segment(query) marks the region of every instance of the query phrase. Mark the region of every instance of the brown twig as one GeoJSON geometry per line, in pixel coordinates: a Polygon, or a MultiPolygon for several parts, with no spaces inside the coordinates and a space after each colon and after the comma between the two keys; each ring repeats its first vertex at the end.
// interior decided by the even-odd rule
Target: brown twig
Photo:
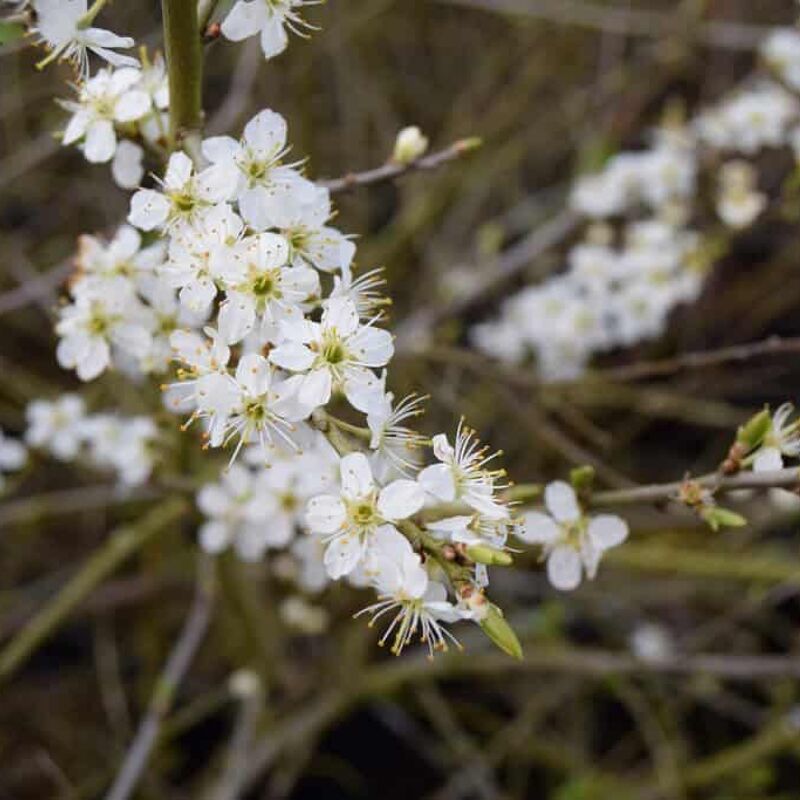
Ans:
{"type": "MultiPolygon", "coordinates": [[[[715,472],[692,480],[693,484],[715,491],[728,492],[742,489],[795,488],[800,484],[800,468],[790,468],[775,471],[757,472],[745,472],[726,478],[715,472]]],[[[593,505],[608,506],[612,505],[657,504],[674,498],[685,484],[684,480],[669,483],[658,484],[594,493],[591,499],[593,505]]]]}
{"type": "Polygon", "coordinates": [[[714,350],[684,353],[670,358],[650,361],[645,361],[603,369],[593,370],[587,377],[596,377],[611,381],[633,381],[648,378],[667,376],[685,370],[693,370],[718,366],[729,363],[739,363],[765,356],[800,353],[800,337],[786,338],[773,336],[763,341],[726,347],[714,350]]]}
{"type": "Polygon", "coordinates": [[[563,241],[576,231],[582,219],[570,209],[564,209],[538,227],[516,244],[510,247],[499,256],[492,268],[484,273],[484,277],[473,285],[468,293],[451,301],[424,308],[402,321],[397,329],[396,348],[401,352],[415,351],[421,346],[425,346],[434,328],[444,320],[459,316],[472,308],[476,302],[481,301],[498,286],[518,274],[543,254],[563,241]]]}
{"type": "Polygon", "coordinates": [[[409,173],[434,170],[448,163],[458,159],[477,149],[480,145],[480,140],[475,138],[469,138],[456,141],[448,147],[420,158],[407,164],[391,161],[379,167],[359,173],[350,173],[340,178],[323,180],[318,181],[318,185],[328,189],[332,193],[348,191],[357,188],[385,182],[397,179],[409,173]]]}
{"type": "Polygon", "coordinates": [[[763,26],[718,20],[692,22],[683,16],[640,9],[624,8],[606,4],[583,2],[579,0],[439,0],[449,4],[501,13],[512,14],[624,36],[658,39],[667,38],[671,35],[681,35],[708,46],[723,49],[749,51],[756,50],[771,30],[763,26]]]}
{"type": "Polygon", "coordinates": [[[141,723],[114,782],[106,796],[106,800],[127,800],[133,793],[146,767],[155,744],[163,721],[171,708],[178,688],[182,682],[198,648],[204,637],[210,621],[213,604],[213,562],[205,555],[199,557],[195,597],[192,606],[176,643],[171,652],[153,693],[147,713],[141,723]]]}

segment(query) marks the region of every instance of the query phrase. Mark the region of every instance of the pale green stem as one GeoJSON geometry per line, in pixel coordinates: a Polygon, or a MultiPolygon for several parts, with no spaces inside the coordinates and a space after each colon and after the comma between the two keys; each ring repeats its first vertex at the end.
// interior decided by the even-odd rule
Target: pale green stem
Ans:
{"type": "Polygon", "coordinates": [[[84,29],[90,27],[100,12],[108,2],[108,0],[95,0],[84,15],[78,20],[77,27],[80,29],[84,29]]]}
{"type": "Polygon", "coordinates": [[[170,131],[173,148],[185,147],[191,150],[196,148],[203,122],[202,105],[202,53],[196,0],[162,0],[165,47],[169,78],[170,104],[170,131]]]}

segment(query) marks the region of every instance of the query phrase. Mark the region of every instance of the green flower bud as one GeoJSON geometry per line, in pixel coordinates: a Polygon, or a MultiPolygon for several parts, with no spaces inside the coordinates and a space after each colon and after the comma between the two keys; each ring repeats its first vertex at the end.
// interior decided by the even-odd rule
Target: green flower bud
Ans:
{"type": "Polygon", "coordinates": [[[722,527],[744,527],[747,523],[746,518],[739,514],[730,510],[716,506],[709,506],[700,510],[700,516],[714,531],[718,531],[722,527]]]}
{"type": "Polygon", "coordinates": [[[505,619],[501,609],[493,604],[489,604],[489,610],[479,624],[484,632],[496,646],[508,655],[518,660],[523,660],[523,650],[518,638],[513,629],[505,619]]]}
{"type": "Polygon", "coordinates": [[[764,409],[753,416],[743,425],[739,427],[737,434],[737,442],[747,447],[748,451],[757,447],[762,441],[770,429],[771,423],[771,415],[769,409],[765,407],[764,409]]]}
{"type": "Polygon", "coordinates": [[[570,472],[570,481],[574,489],[579,496],[584,496],[592,491],[595,475],[595,468],[589,465],[573,468],[570,472]]]}
{"type": "Polygon", "coordinates": [[[478,545],[468,545],[464,551],[468,558],[477,563],[489,565],[508,566],[513,563],[513,558],[509,553],[484,545],[476,544],[478,545]]]}

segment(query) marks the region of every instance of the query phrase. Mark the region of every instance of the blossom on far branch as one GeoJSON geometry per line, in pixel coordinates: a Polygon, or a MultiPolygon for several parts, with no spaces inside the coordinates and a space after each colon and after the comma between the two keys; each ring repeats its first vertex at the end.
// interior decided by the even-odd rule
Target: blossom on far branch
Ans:
{"type": "Polygon", "coordinates": [[[28,459],[28,453],[24,445],[17,440],[6,435],[4,431],[0,428],[0,491],[5,487],[6,473],[19,471],[26,463],[28,459]]]}
{"type": "Polygon", "coordinates": [[[604,552],[624,542],[628,535],[628,524],[617,515],[603,514],[592,517],[586,515],[581,508],[574,490],[569,484],[563,481],[556,481],[548,484],[545,490],[545,505],[547,513],[532,511],[524,513],[524,524],[515,530],[516,536],[527,543],[542,545],[546,560],[548,578],[555,588],[566,591],[579,587],[584,573],[589,580],[594,578],[604,552]]]}

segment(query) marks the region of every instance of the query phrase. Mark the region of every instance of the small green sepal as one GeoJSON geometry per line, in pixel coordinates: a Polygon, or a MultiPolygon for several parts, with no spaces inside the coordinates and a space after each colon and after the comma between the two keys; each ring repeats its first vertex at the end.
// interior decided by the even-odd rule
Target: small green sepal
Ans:
{"type": "Polygon", "coordinates": [[[493,604],[489,604],[489,610],[479,624],[483,631],[498,648],[511,657],[521,661],[523,657],[523,652],[521,644],[514,630],[506,620],[501,609],[493,604]]]}

